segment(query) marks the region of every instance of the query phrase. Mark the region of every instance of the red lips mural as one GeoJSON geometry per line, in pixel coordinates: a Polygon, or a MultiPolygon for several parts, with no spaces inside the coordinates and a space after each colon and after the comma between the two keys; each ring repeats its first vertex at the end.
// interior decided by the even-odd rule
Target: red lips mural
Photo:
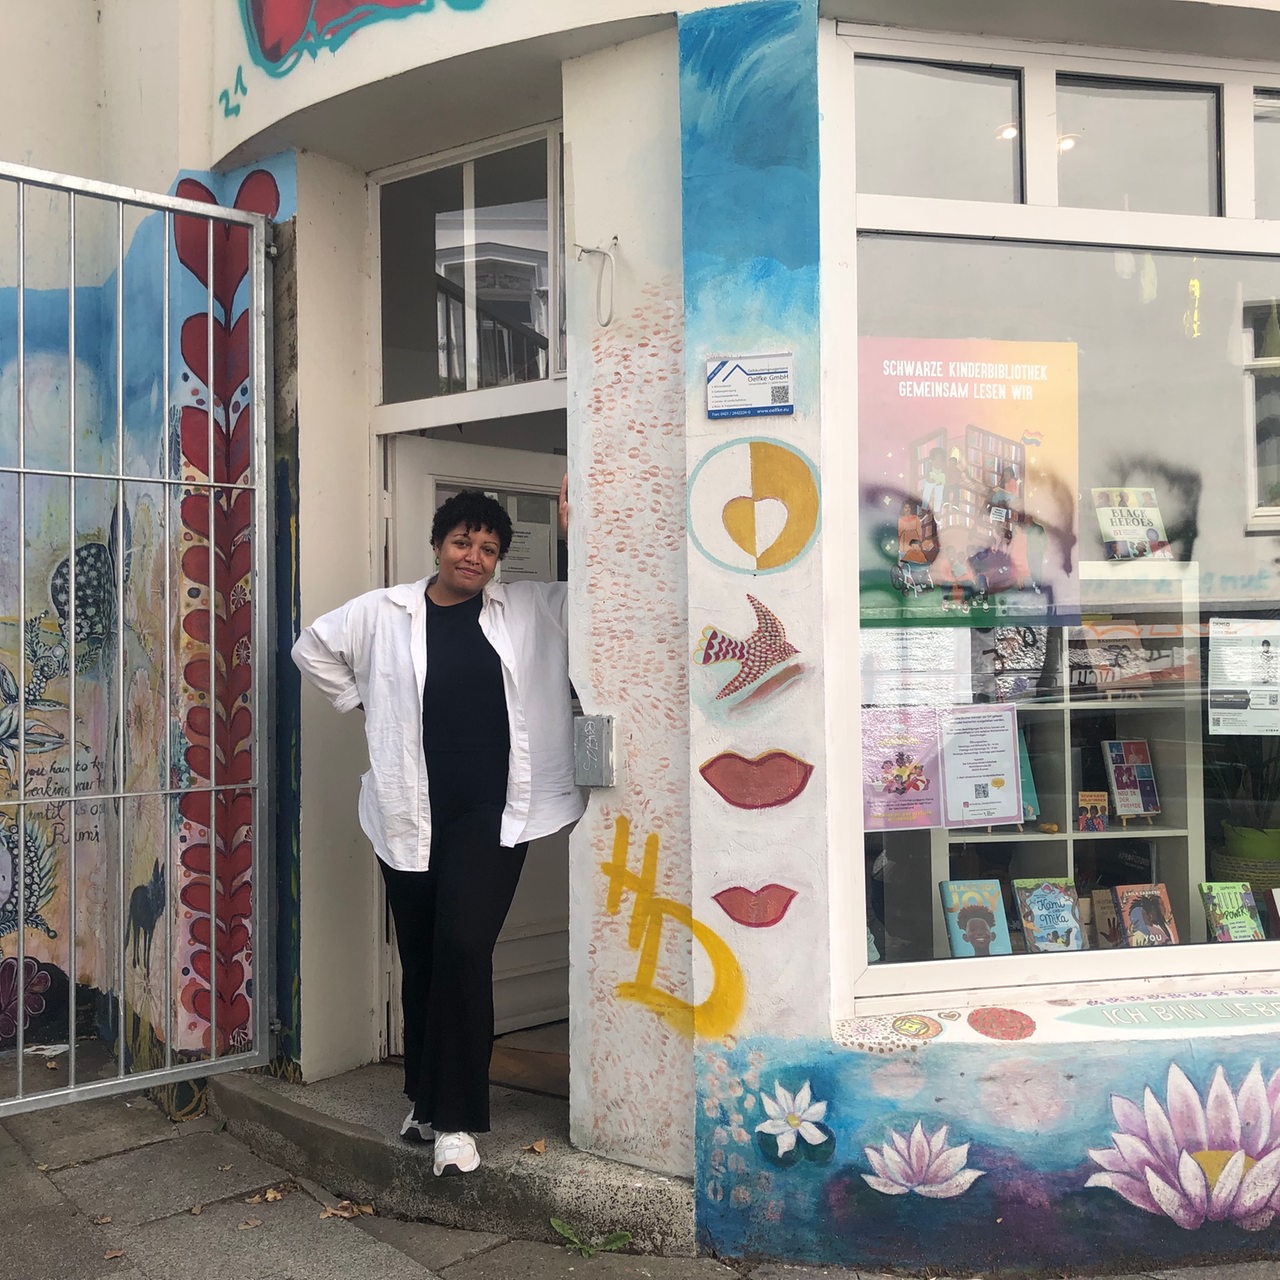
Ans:
{"type": "Polygon", "coordinates": [[[797,797],[806,788],[814,766],[782,750],[773,750],[750,759],[732,752],[723,753],[705,762],[699,770],[705,781],[728,803],[741,809],[756,810],[784,805],[797,797]]]}
{"type": "MultiPolygon", "coordinates": [[[[242,14],[250,47],[258,64],[273,74],[283,75],[294,67],[305,51],[315,57],[321,47],[336,49],[357,29],[387,18],[406,16],[413,12],[429,12],[436,6],[434,0],[269,0],[242,0],[242,14]]],[[[485,0],[444,0],[454,10],[473,10],[481,7],[485,0]]]]}
{"type": "Polygon", "coordinates": [[[742,886],[733,886],[712,896],[715,901],[735,923],[753,928],[762,928],[774,926],[782,919],[796,895],[796,891],[780,884],[771,883],[754,892],[742,886]]]}

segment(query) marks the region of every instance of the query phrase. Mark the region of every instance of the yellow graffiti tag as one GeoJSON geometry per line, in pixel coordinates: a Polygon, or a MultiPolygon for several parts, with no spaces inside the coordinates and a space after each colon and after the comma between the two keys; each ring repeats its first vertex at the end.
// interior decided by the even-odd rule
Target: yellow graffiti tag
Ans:
{"type": "Polygon", "coordinates": [[[629,870],[630,821],[621,815],[616,821],[612,860],[600,865],[609,882],[606,910],[615,917],[621,911],[623,894],[628,891],[635,896],[628,929],[628,946],[640,952],[635,981],[617,984],[618,996],[644,1005],[681,1033],[713,1039],[727,1035],[737,1023],[745,1002],[745,982],[741,967],[730,948],[715,932],[693,917],[691,907],[655,894],[659,837],[652,832],[645,841],[641,872],[637,875],[629,870]],[[688,930],[712,964],[713,986],[707,998],[696,1006],[655,985],[664,924],[667,917],[688,930]]]}

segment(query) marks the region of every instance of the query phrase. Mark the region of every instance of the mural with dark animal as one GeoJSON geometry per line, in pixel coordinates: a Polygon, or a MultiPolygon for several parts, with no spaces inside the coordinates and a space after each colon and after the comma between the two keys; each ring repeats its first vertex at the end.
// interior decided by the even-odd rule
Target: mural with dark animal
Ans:
{"type": "Polygon", "coordinates": [[[127,945],[132,946],[132,963],[135,968],[139,965],[139,950],[141,945],[143,970],[149,977],[151,948],[156,925],[165,907],[165,870],[156,859],[149,881],[134,888],[130,900],[127,925],[127,945]]]}

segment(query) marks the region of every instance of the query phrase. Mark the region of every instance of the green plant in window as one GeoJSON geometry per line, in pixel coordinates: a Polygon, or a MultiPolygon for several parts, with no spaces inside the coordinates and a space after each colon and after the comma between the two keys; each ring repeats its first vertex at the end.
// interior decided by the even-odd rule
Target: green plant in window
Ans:
{"type": "MultiPolygon", "coordinates": [[[[1235,831],[1275,833],[1275,853],[1262,856],[1280,858],[1280,737],[1248,735],[1209,740],[1205,767],[1210,794],[1222,805],[1224,837],[1229,846],[1236,842],[1235,831]]],[[[1257,857],[1259,850],[1255,843],[1255,852],[1241,856],[1257,857]]]]}

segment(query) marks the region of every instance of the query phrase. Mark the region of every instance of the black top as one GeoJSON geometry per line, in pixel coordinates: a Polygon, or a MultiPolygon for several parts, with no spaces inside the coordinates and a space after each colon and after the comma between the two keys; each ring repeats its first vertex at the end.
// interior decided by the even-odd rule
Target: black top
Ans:
{"type": "Polygon", "coordinates": [[[505,799],[509,745],[508,715],[500,659],[480,629],[479,619],[484,597],[478,593],[473,599],[451,606],[441,606],[426,598],[427,671],[423,689],[423,739],[433,811],[446,798],[439,784],[447,780],[449,809],[501,805],[505,799]]]}
{"type": "Polygon", "coordinates": [[[427,668],[424,686],[424,750],[429,753],[437,750],[464,751],[499,747],[505,753],[509,747],[508,717],[500,659],[479,627],[482,597],[478,595],[471,600],[451,606],[439,606],[428,598],[426,624],[427,668]]]}

